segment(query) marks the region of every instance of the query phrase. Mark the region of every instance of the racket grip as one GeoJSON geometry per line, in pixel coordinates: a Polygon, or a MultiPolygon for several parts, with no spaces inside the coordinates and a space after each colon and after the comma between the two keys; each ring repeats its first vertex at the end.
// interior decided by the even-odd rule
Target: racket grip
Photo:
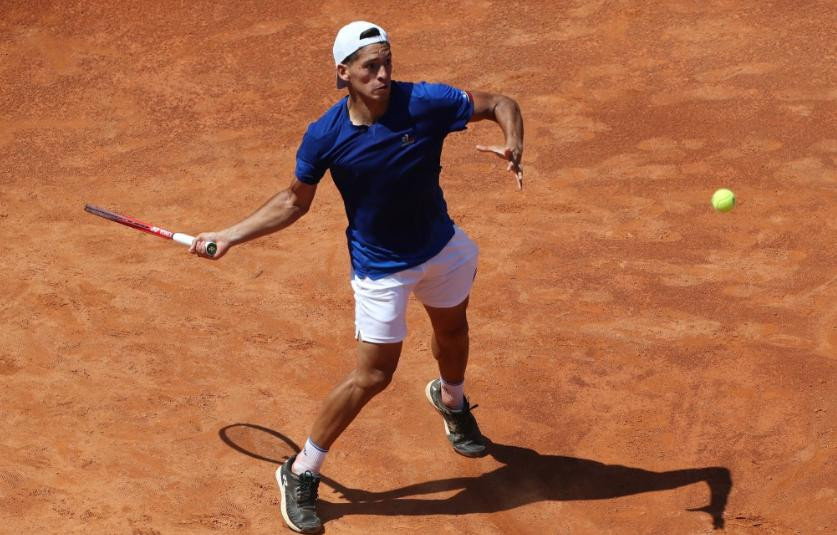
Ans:
{"type": "MultiPolygon", "coordinates": [[[[187,234],[181,233],[174,233],[172,236],[172,240],[176,242],[187,246],[191,246],[195,239],[195,237],[187,234]]],[[[211,241],[206,244],[205,251],[208,256],[214,256],[217,250],[217,244],[211,241]]]]}

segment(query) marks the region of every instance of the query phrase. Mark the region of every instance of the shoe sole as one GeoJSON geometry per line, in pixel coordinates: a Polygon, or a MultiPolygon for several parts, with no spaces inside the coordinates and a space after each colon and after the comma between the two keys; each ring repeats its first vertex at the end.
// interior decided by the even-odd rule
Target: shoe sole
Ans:
{"type": "Polygon", "coordinates": [[[281,466],[276,470],[275,475],[280,492],[281,501],[280,506],[280,510],[283,518],[287,526],[294,531],[301,533],[313,533],[311,532],[307,532],[293,524],[288,515],[286,507],[286,498],[284,485],[282,484],[281,473],[283,465],[279,465],[281,466]]]}
{"type": "MultiPolygon", "coordinates": [[[[425,388],[425,393],[428,400],[431,405],[443,418],[444,428],[446,436],[450,443],[450,435],[451,435],[449,427],[443,413],[438,408],[433,400],[431,393],[431,387],[435,381],[430,381],[425,388]]],[[[458,454],[468,458],[479,458],[485,456],[487,452],[485,448],[482,452],[474,453],[466,453],[459,450],[454,447],[451,448],[458,454]]]]}

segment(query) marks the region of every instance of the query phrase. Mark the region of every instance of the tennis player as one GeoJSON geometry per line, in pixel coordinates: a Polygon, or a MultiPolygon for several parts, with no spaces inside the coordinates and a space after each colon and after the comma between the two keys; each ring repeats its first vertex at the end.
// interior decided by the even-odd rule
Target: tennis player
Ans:
{"type": "Polygon", "coordinates": [[[409,294],[414,294],[427,311],[433,330],[431,345],[440,376],[427,384],[425,391],[430,404],[443,417],[447,436],[455,452],[472,458],[485,455],[488,440],[482,435],[464,393],[469,341],[467,314],[468,298],[476,274],[478,247],[450,218],[439,182],[441,152],[448,133],[464,130],[469,122],[487,119],[497,122],[506,138],[502,145],[476,147],[482,152],[492,152],[504,159],[522,190],[523,121],[516,101],[502,95],[465,91],[441,84],[393,81],[392,51],[387,33],[379,25],[357,20],[339,29],[333,47],[338,88],[348,88],[348,93],[308,127],[297,153],[294,181],[246,219],[222,231],[199,234],[190,251],[204,257],[206,242],[213,241],[218,245],[213,259],[219,259],[233,246],[290,226],[308,211],[321,178],[328,169],[343,199],[348,220],[347,236],[352,268],[351,285],[354,291],[357,350],[357,365],[327,396],[301,452],[279,467],[276,474],[281,493],[281,512],[290,529],[311,534],[323,529],[316,508],[320,470],[331,446],[367,402],[387,387],[396,369],[407,330],[405,315],[409,294]]]}

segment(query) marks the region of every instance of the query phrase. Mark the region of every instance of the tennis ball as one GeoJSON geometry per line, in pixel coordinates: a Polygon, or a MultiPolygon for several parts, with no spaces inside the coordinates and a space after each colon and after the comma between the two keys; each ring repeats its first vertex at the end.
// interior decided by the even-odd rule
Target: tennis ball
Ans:
{"type": "Polygon", "coordinates": [[[712,205],[717,212],[728,212],[734,208],[736,199],[734,194],[730,189],[721,188],[714,193],[711,200],[712,205]]]}

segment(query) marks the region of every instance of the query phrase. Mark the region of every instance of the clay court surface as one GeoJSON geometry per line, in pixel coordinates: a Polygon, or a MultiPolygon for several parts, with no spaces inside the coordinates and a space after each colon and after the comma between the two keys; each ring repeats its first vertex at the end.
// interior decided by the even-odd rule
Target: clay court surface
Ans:
{"type": "Polygon", "coordinates": [[[189,233],[220,229],[243,218],[292,180],[295,153],[305,127],[341,95],[333,87],[331,47],[336,30],[351,19],[375,20],[392,34],[396,79],[442,81],[464,88],[509,94],[520,102],[526,123],[525,190],[519,194],[500,160],[474,151],[475,144],[502,142],[496,125],[482,122],[448,138],[442,179],[452,216],[482,247],[471,309],[472,354],[467,388],[483,430],[495,443],[490,456],[475,460],[454,455],[422,390],[437,371],[429,347],[429,323],[418,303],[410,304],[410,331],[396,378],[335,444],[324,469],[321,510],[327,533],[697,534],[713,532],[713,522],[730,534],[837,533],[837,55],[837,7],[832,1],[312,2],[1,2],[0,7],[0,293],[0,530],[4,533],[283,533],[273,469],[304,441],[322,397],[353,365],[353,311],[342,201],[327,174],[310,213],[288,230],[235,249],[217,263],[192,257],[182,247],[83,213],[87,201],[189,233]],[[713,213],[708,199],[719,186],[734,189],[740,204],[729,214],[713,213]]]}

